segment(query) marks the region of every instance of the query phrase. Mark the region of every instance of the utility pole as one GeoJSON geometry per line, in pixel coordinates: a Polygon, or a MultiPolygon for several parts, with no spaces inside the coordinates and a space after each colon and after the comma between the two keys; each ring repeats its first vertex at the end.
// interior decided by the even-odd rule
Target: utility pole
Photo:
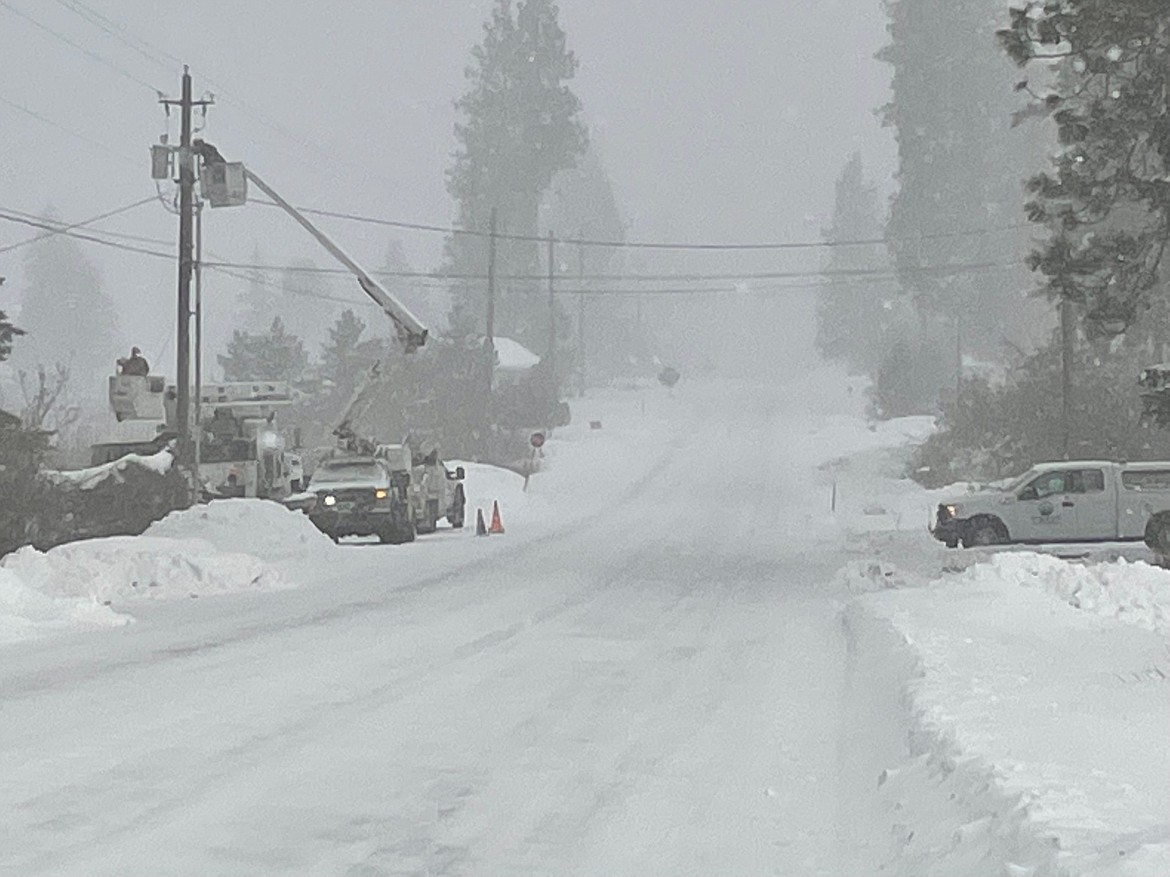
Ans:
{"type": "Polygon", "coordinates": [[[486,330],[485,355],[487,362],[487,390],[489,398],[493,390],[495,355],[494,341],[495,321],[495,285],[497,234],[497,207],[492,207],[490,215],[490,229],[489,240],[486,330]]]}
{"type": "Polygon", "coordinates": [[[557,371],[555,290],[554,237],[554,232],[550,229],[548,233],[548,290],[549,324],[548,350],[549,370],[551,385],[555,401],[557,394],[557,371]]]}
{"type": "Polygon", "coordinates": [[[1067,460],[1070,456],[1072,421],[1072,372],[1075,341],[1075,322],[1072,303],[1062,299],[1059,309],[1061,337],[1062,363],[1061,393],[1062,397],[1062,457],[1067,460]]]}
{"type": "Polygon", "coordinates": [[[956,307],[955,318],[955,361],[956,371],[955,398],[956,404],[960,401],[962,391],[963,369],[963,319],[961,310],[956,307]]]}
{"type": "MultiPolygon", "coordinates": [[[[578,319],[578,344],[579,370],[580,383],[579,388],[579,397],[584,397],[586,389],[585,326],[585,309],[586,305],[584,289],[584,275],[585,271],[584,250],[584,244],[578,243],[578,276],[580,287],[578,299],[579,310],[578,319]]],[[[579,240],[583,240],[584,236],[583,231],[579,231],[578,236],[579,240]]]]}
{"type": "Polygon", "coordinates": [[[207,106],[211,100],[193,101],[191,75],[185,65],[180,100],[160,98],[160,103],[179,106],[181,111],[181,136],[178,154],[180,191],[178,300],[177,307],[176,426],[178,436],[178,459],[181,465],[192,462],[190,434],[191,350],[190,320],[191,316],[191,284],[193,265],[193,223],[195,178],[194,157],[191,148],[193,106],[207,106]]]}
{"type": "Polygon", "coordinates": [[[202,287],[201,283],[202,271],[202,216],[203,202],[196,203],[195,212],[194,310],[195,326],[194,378],[195,393],[194,408],[194,451],[193,460],[196,484],[200,484],[199,473],[201,458],[202,431],[201,424],[202,356],[202,287]]]}

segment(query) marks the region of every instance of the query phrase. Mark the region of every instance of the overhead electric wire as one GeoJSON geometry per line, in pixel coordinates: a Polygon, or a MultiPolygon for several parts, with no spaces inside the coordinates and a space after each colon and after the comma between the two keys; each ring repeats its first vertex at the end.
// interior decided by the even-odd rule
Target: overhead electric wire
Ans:
{"type": "MultiPolygon", "coordinates": [[[[810,241],[698,243],[604,240],[585,238],[552,238],[555,244],[574,246],[623,249],[649,249],[695,251],[734,251],[808,249],[829,249],[847,246],[880,245],[903,242],[912,243],[924,240],[976,237],[1005,233],[1031,227],[1025,223],[994,228],[949,232],[930,232],[912,236],[841,240],[837,241],[810,241]]],[[[486,238],[493,236],[489,231],[387,219],[324,209],[297,206],[302,213],[363,223],[411,230],[486,238]]],[[[550,239],[546,236],[495,233],[496,240],[547,244],[550,239]]],[[[274,207],[280,206],[263,199],[251,199],[251,203],[274,207]]]]}
{"type": "MultiPolygon", "coordinates": [[[[0,247],[0,254],[8,252],[42,240],[102,221],[124,213],[154,201],[154,196],[143,199],[113,210],[108,211],[80,222],[65,224],[62,227],[43,234],[34,236],[7,246],[0,247]]],[[[9,213],[29,218],[29,214],[7,208],[9,213]]],[[[116,236],[110,232],[100,232],[109,236],[116,236]]],[[[120,237],[131,238],[127,235],[116,235],[120,237]]],[[[147,242],[157,243],[156,239],[147,242]]],[[[43,217],[31,217],[39,220],[43,217]]],[[[51,219],[45,221],[51,223],[51,219]]]]}
{"type": "Polygon", "coordinates": [[[25,114],[68,135],[97,148],[129,164],[140,167],[142,163],[86,135],[69,128],[29,108],[0,95],[0,102],[15,110],[25,114]]]}
{"type": "Polygon", "coordinates": [[[21,224],[50,231],[80,240],[84,240],[104,246],[130,252],[175,261],[176,255],[112,241],[73,231],[64,231],[58,226],[48,223],[21,217],[6,212],[0,207],[0,220],[21,224]]]}
{"type": "Polygon", "coordinates": [[[77,0],[54,0],[58,4],[122,43],[140,55],[163,69],[172,69],[174,65],[182,66],[182,61],[174,56],[138,37],[132,37],[125,25],[115,21],[77,0]],[[151,48],[160,53],[168,60],[164,60],[150,51],[151,48]]]}
{"type": "Polygon", "coordinates": [[[37,28],[49,34],[61,42],[78,51],[93,61],[107,67],[127,79],[150,90],[154,94],[159,94],[160,90],[155,86],[131,73],[115,63],[92,51],[79,44],[12,5],[6,0],[0,0],[0,6],[31,24],[37,28]]]}
{"type": "MultiPolygon", "coordinates": [[[[805,271],[783,271],[711,274],[682,273],[674,274],[588,274],[570,273],[554,274],[554,278],[564,281],[629,282],[689,282],[812,279],[826,277],[851,277],[866,278],[889,275],[893,268],[875,267],[854,269],[824,269],[805,271]]],[[[323,275],[344,275],[352,273],[342,268],[324,268],[313,266],[284,266],[231,262],[204,262],[205,266],[242,270],[323,275]]],[[[380,270],[368,272],[375,277],[453,281],[486,281],[489,275],[483,274],[380,270]]],[[[954,275],[991,269],[1020,267],[1013,263],[981,262],[904,269],[905,273],[954,275]]],[[[536,283],[548,281],[548,273],[542,274],[496,274],[498,280],[536,283]]]]}

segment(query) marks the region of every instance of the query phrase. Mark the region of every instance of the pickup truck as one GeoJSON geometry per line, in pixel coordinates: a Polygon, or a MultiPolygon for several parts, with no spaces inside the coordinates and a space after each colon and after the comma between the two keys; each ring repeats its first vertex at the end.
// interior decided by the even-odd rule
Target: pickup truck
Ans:
{"type": "Polygon", "coordinates": [[[316,495],[316,501],[309,510],[310,521],[335,541],[346,536],[377,536],[381,542],[396,544],[413,541],[416,532],[411,512],[409,495],[410,475],[408,470],[394,470],[386,461],[370,456],[339,456],[322,461],[312,475],[309,490],[316,495]]]}
{"type": "Polygon", "coordinates": [[[1170,510],[1170,462],[1121,463],[1104,461],[1067,461],[1039,464],[1001,488],[993,488],[957,495],[939,503],[931,532],[949,547],[1018,543],[1137,541],[1147,538],[1152,516],[1170,510]]]}

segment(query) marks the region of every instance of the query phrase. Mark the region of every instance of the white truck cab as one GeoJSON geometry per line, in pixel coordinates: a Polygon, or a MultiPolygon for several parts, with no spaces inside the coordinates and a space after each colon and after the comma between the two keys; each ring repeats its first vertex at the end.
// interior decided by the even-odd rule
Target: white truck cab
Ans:
{"type": "Polygon", "coordinates": [[[1038,464],[1002,488],[990,488],[945,499],[939,504],[932,533],[950,547],[1011,543],[1126,541],[1143,539],[1152,514],[1170,509],[1170,462],[1123,463],[1088,460],[1038,464]]]}

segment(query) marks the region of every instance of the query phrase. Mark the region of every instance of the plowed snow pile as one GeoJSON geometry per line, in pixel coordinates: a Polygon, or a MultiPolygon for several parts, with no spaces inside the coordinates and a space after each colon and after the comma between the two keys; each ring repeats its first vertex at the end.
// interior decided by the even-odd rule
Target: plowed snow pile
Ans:
{"type": "Polygon", "coordinates": [[[196,507],[171,514],[139,537],[114,537],[69,543],[42,553],[28,546],[0,560],[0,644],[54,633],[123,624],[133,619],[123,613],[139,600],[178,599],[251,591],[271,591],[293,586],[276,561],[292,561],[308,552],[318,557],[337,548],[303,516],[274,503],[255,500],[231,500],[196,507]]]}
{"type": "Polygon", "coordinates": [[[200,539],[222,551],[246,553],[270,561],[281,559],[307,551],[328,552],[337,549],[332,541],[315,527],[304,514],[288,510],[278,503],[256,499],[233,499],[197,506],[171,514],[148,529],[145,536],[175,539],[200,539]]]}
{"type": "Polygon", "coordinates": [[[862,676],[900,651],[907,657],[901,681],[908,711],[899,760],[890,746],[886,764],[869,766],[881,782],[880,794],[893,835],[885,860],[891,873],[974,875],[994,873],[1097,875],[1170,875],[1170,749],[1164,744],[1170,724],[1170,700],[1167,696],[1170,573],[1139,562],[1075,563],[1031,552],[1009,552],[929,583],[884,564],[857,565],[842,575],[854,591],[869,590],[845,615],[862,676]]]}
{"type": "Polygon", "coordinates": [[[130,622],[128,616],[120,615],[92,598],[53,597],[31,587],[18,574],[0,567],[0,644],[38,638],[57,632],[118,626],[130,622]]]}

